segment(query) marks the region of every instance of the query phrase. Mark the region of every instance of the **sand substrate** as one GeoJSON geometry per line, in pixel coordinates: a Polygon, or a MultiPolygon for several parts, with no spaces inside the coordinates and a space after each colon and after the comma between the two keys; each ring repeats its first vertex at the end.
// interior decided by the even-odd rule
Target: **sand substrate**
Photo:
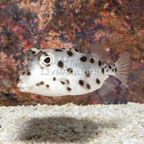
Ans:
{"type": "Polygon", "coordinates": [[[68,104],[61,106],[54,105],[54,106],[41,105],[33,106],[28,106],[6,107],[0,107],[0,144],[71,144],[69,143],[76,144],[144,144],[144,105],[142,104],[129,103],[126,105],[99,105],[79,106],[72,104],[68,104]]]}

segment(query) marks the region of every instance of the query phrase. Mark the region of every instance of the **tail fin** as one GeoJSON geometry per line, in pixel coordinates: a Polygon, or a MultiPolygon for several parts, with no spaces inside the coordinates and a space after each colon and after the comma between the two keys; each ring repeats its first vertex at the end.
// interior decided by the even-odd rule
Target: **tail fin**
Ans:
{"type": "Polygon", "coordinates": [[[124,53],[118,60],[118,62],[117,60],[115,64],[117,69],[116,73],[116,77],[121,81],[125,83],[127,83],[128,76],[130,64],[130,56],[128,52],[124,53]]]}

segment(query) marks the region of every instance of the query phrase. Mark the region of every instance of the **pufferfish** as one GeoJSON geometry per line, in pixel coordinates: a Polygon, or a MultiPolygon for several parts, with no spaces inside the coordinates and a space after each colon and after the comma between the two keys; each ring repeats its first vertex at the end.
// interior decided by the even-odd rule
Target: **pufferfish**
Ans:
{"type": "Polygon", "coordinates": [[[93,55],[86,53],[79,52],[77,49],[69,48],[50,49],[32,48],[26,52],[25,59],[25,67],[23,72],[19,78],[18,86],[21,92],[25,92],[37,94],[45,96],[55,96],[76,95],[80,95],[89,93],[97,90],[101,93],[103,91],[108,92],[112,85],[109,81],[109,76],[114,76],[121,81],[125,83],[127,82],[128,73],[130,61],[129,54],[130,53],[126,52],[113,64],[108,64],[101,59],[102,54],[99,50],[93,55]]]}

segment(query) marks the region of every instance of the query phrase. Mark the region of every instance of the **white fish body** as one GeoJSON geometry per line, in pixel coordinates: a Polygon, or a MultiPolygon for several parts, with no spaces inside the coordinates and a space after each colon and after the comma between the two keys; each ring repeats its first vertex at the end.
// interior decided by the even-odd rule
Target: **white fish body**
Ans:
{"type": "Polygon", "coordinates": [[[104,63],[96,56],[91,56],[90,54],[80,53],[73,49],[41,49],[33,48],[26,53],[25,62],[26,64],[25,69],[22,75],[20,75],[18,86],[21,92],[28,92],[37,94],[45,96],[53,96],[76,95],[80,95],[92,92],[103,87],[106,83],[106,82],[110,75],[115,76],[125,83],[128,75],[129,57],[128,53],[126,53],[113,65],[108,65],[104,63]]]}

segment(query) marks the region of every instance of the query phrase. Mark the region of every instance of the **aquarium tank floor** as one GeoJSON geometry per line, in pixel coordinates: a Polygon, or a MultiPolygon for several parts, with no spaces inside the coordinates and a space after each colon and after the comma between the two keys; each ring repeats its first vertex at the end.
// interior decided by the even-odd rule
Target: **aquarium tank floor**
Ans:
{"type": "Polygon", "coordinates": [[[133,102],[144,103],[144,14],[144,1],[140,0],[86,0],[12,0],[0,0],[0,106],[6,105],[7,106],[25,105],[48,104],[56,104],[60,105],[71,102],[79,105],[96,104],[125,104],[128,102],[133,102]],[[106,50],[108,57],[108,63],[113,63],[127,50],[129,51],[132,61],[129,76],[128,86],[115,79],[113,81],[116,87],[112,91],[112,92],[104,97],[100,97],[97,93],[92,93],[75,97],[69,96],[56,98],[46,97],[25,93],[20,93],[17,87],[18,78],[24,67],[24,56],[26,51],[33,47],[46,49],[51,48],[75,48],[80,49],[86,52],[91,50],[91,44],[95,43],[95,47],[101,47],[106,50]]]}
{"type": "Polygon", "coordinates": [[[144,140],[144,104],[129,103],[125,105],[124,104],[112,105],[98,105],[78,106],[71,103],[61,106],[56,105],[50,106],[46,105],[26,106],[20,106],[0,107],[0,143],[3,144],[143,144],[144,140]]]}

